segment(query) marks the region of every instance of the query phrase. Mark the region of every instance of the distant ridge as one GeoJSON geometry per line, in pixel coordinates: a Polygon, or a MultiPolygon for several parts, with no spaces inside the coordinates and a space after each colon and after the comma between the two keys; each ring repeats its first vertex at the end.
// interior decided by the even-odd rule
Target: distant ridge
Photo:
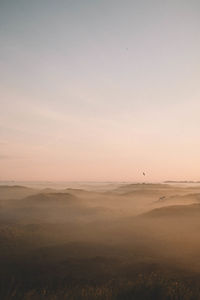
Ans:
{"type": "Polygon", "coordinates": [[[31,188],[26,186],[20,185],[0,185],[0,189],[15,189],[13,188],[18,189],[33,189],[31,188]]]}
{"type": "Polygon", "coordinates": [[[78,199],[73,195],[72,195],[69,193],[58,193],[53,192],[55,193],[40,193],[28,196],[21,200],[20,199],[20,203],[24,202],[22,203],[29,205],[30,203],[35,204],[48,204],[46,205],[55,204],[68,204],[73,203],[78,199]]]}
{"type": "Polygon", "coordinates": [[[20,199],[27,196],[32,195],[37,193],[37,190],[29,187],[17,185],[9,186],[11,185],[0,185],[0,200],[15,199],[20,199]]]}
{"type": "Polygon", "coordinates": [[[185,205],[175,205],[167,206],[159,208],[154,209],[150,211],[139,216],[140,217],[148,217],[152,218],[169,217],[175,218],[185,216],[200,216],[200,204],[196,203],[195,204],[185,205]]]}
{"type": "Polygon", "coordinates": [[[164,183],[200,183],[200,181],[188,181],[186,180],[180,181],[166,180],[168,181],[164,181],[164,183]]]}

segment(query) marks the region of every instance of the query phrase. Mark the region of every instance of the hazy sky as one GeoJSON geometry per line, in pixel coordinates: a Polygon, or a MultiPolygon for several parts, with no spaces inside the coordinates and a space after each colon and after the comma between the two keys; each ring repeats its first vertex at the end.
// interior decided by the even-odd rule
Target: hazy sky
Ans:
{"type": "Polygon", "coordinates": [[[0,180],[139,180],[143,180],[142,175],[143,170],[147,173],[146,180],[185,179],[200,180],[200,0],[156,0],[39,0],[0,0],[0,180]]]}

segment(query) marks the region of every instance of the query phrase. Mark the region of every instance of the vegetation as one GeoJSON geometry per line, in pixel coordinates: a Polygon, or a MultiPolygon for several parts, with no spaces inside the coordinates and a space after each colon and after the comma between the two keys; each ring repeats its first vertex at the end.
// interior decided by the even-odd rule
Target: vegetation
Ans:
{"type": "Polygon", "coordinates": [[[137,300],[161,300],[159,299],[168,300],[196,300],[200,299],[200,278],[173,278],[173,280],[165,277],[159,273],[153,272],[147,275],[139,274],[135,280],[116,280],[110,281],[106,284],[102,285],[77,285],[77,284],[61,286],[54,289],[50,284],[39,289],[34,287],[30,288],[24,288],[24,285],[20,285],[15,279],[12,279],[9,284],[9,289],[8,286],[1,287],[1,291],[0,295],[1,299],[18,300],[18,299],[29,300],[41,300],[45,299],[54,300],[62,299],[73,300],[130,300],[134,299],[137,300]]]}

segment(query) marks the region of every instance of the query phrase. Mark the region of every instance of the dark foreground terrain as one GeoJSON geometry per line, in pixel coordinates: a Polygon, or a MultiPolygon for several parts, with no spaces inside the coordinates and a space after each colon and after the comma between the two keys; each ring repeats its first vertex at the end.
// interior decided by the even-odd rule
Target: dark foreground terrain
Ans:
{"type": "Polygon", "coordinates": [[[126,300],[133,299],[196,300],[200,299],[200,186],[186,186],[182,187],[164,184],[129,184],[101,190],[67,189],[60,190],[46,189],[40,190],[19,186],[0,186],[0,299],[16,299],[37,300],[41,299],[60,300],[64,299],[75,300],[88,299],[126,300]]]}

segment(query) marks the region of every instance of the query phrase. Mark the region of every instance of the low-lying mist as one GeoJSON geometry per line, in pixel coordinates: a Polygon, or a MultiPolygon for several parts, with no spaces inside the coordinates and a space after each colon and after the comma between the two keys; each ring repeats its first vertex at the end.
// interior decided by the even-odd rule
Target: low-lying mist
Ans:
{"type": "MultiPolygon", "coordinates": [[[[1,268],[0,272],[1,290],[0,294],[6,299],[199,299],[189,297],[185,291],[187,298],[169,298],[169,292],[175,279],[187,289],[187,283],[192,280],[197,283],[200,272],[200,242],[199,238],[200,222],[200,186],[183,186],[164,184],[121,184],[101,188],[65,188],[60,190],[52,188],[39,189],[22,186],[0,186],[0,256],[1,268]],[[159,283],[165,296],[156,297],[151,290],[144,296],[143,292],[149,279],[153,288],[159,283]],[[87,289],[90,285],[93,294],[82,295],[80,289],[87,289]],[[97,287],[105,289],[101,297],[94,296],[97,287]],[[67,296],[58,296],[61,290],[65,291],[67,296]],[[132,286],[132,294],[126,295],[132,286]],[[27,296],[30,291],[34,291],[32,296],[27,296]],[[152,276],[158,277],[154,283],[152,276]],[[42,295],[44,288],[47,293],[42,295]],[[119,287],[114,289],[115,284],[119,287]]],[[[198,298],[200,294],[196,284],[189,294],[197,293],[198,298]]],[[[173,286],[175,294],[177,287],[173,286]]]]}

